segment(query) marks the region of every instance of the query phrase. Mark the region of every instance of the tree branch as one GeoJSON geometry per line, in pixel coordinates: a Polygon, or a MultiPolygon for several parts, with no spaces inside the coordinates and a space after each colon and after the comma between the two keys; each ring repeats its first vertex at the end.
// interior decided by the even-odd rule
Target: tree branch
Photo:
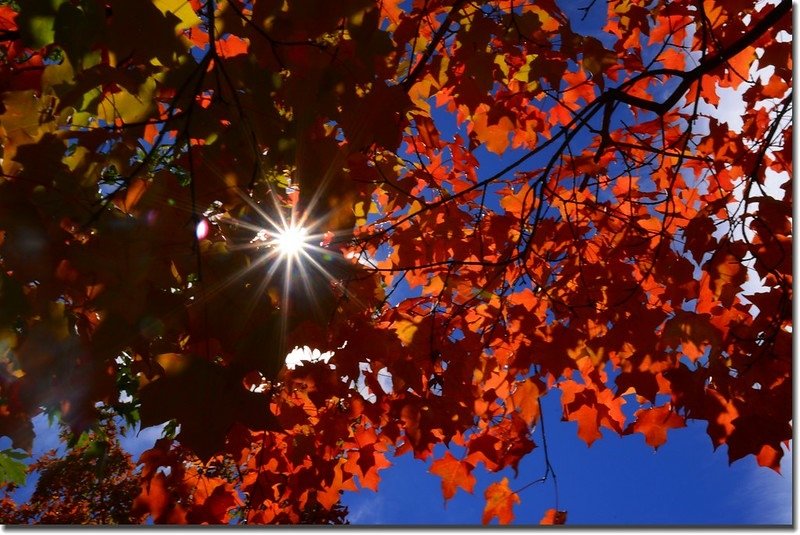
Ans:
{"type": "Polygon", "coordinates": [[[416,65],[409,73],[400,85],[407,91],[416,81],[421,74],[424,67],[447,32],[457,13],[466,2],[463,0],[456,0],[447,16],[424,52],[416,65]]]}

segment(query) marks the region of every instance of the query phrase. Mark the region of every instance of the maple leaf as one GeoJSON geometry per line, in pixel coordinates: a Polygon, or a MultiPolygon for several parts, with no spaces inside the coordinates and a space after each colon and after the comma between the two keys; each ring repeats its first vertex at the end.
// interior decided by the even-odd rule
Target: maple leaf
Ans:
{"type": "Polygon", "coordinates": [[[540,525],[562,525],[566,523],[567,517],[567,511],[564,511],[551,508],[546,511],[543,517],[540,522],[540,525]]]}
{"type": "Polygon", "coordinates": [[[15,20],[17,16],[17,12],[13,10],[10,6],[2,6],[0,9],[0,30],[7,31],[13,31],[17,30],[17,24],[15,20]]]}
{"type": "Polygon", "coordinates": [[[380,5],[382,15],[388,19],[394,25],[398,24],[403,13],[402,9],[400,7],[402,0],[381,0],[380,5]]]}
{"type": "Polygon", "coordinates": [[[732,462],[749,454],[755,455],[758,464],[780,472],[780,460],[783,455],[782,444],[789,440],[792,433],[791,426],[776,419],[753,414],[746,414],[732,420],[733,430],[727,440],[729,461],[732,462]]]}
{"type": "Polygon", "coordinates": [[[516,473],[521,459],[535,448],[535,444],[530,438],[530,429],[523,419],[515,413],[511,413],[511,418],[505,419],[497,425],[486,429],[482,433],[472,435],[467,445],[468,449],[468,459],[473,462],[483,461],[489,470],[498,471],[507,466],[511,466],[516,473]]]}
{"type": "Polygon", "coordinates": [[[519,384],[511,396],[511,399],[515,407],[519,409],[520,415],[529,426],[533,424],[538,418],[540,410],[539,405],[539,398],[544,386],[531,379],[528,379],[519,384]]]}
{"type": "Polygon", "coordinates": [[[142,490],[141,494],[134,500],[132,510],[137,514],[141,514],[145,513],[151,516],[156,523],[173,523],[178,524],[186,522],[186,511],[183,506],[174,502],[167,487],[166,478],[162,472],[153,477],[142,490]]]}
{"type": "Polygon", "coordinates": [[[499,482],[493,483],[486,489],[484,496],[486,500],[486,504],[483,512],[482,521],[484,525],[488,524],[492,519],[496,517],[501,525],[509,524],[514,520],[513,507],[514,503],[520,503],[520,497],[508,488],[508,478],[504,478],[499,482]]]}
{"type": "Polygon", "coordinates": [[[496,154],[503,154],[509,145],[509,134],[514,130],[514,125],[508,117],[504,116],[500,118],[496,124],[488,124],[489,116],[486,112],[478,114],[475,118],[474,127],[474,131],[478,140],[485,143],[488,150],[496,154]]]}
{"type": "Polygon", "coordinates": [[[182,426],[178,438],[204,459],[222,450],[226,435],[236,421],[241,421],[253,429],[279,429],[277,419],[270,413],[268,400],[257,394],[245,391],[240,381],[226,370],[192,355],[164,354],[159,356],[159,362],[164,370],[164,376],[143,386],[141,392],[141,420],[143,428],[176,418],[182,426]]]}
{"type": "Polygon", "coordinates": [[[393,464],[387,459],[382,451],[377,451],[374,444],[361,445],[363,446],[357,451],[349,455],[346,467],[350,472],[358,475],[360,484],[363,488],[368,488],[376,492],[378,491],[378,485],[380,478],[378,471],[389,467],[393,464]]]}
{"type": "Polygon", "coordinates": [[[593,37],[589,37],[584,40],[582,64],[592,75],[595,82],[602,89],[604,86],[603,73],[607,71],[609,67],[617,63],[617,56],[615,53],[605,49],[600,41],[593,37]]]}
{"type": "Polygon", "coordinates": [[[203,497],[198,496],[199,492],[195,492],[195,502],[192,509],[187,516],[187,521],[193,524],[222,524],[226,522],[228,511],[234,507],[243,503],[230,484],[222,482],[220,484],[214,485],[207,482],[198,483],[198,487],[204,487],[211,486],[212,490],[208,493],[207,487],[204,491],[209,495],[203,497]]]}
{"type": "MultiPolygon", "coordinates": [[[[474,488],[473,468],[481,461],[489,471],[514,468],[533,450],[542,396],[559,388],[564,420],[576,422],[579,437],[590,445],[608,431],[643,434],[648,445],[659,448],[685,417],[703,420],[715,448],[725,443],[731,461],[751,454],[760,465],[776,469],[791,434],[792,333],[792,96],[791,0],[777,0],[754,10],[745,0],[646,2],[612,1],[584,9],[606,15],[580,18],[554,0],[492,2],[367,0],[316,3],[312,10],[297,2],[169,0],[96,2],[34,0],[0,5],[0,433],[21,449],[32,448],[32,419],[44,409],[102,450],[104,442],[89,431],[108,409],[143,427],[168,422],[177,435],[143,453],[134,512],[155,522],[341,523],[341,491],[377,488],[390,451],[424,459],[451,442],[467,450],[462,461],[448,453],[430,465],[447,499],[474,488]],[[290,260],[269,237],[287,223],[302,227],[308,240],[290,260]],[[295,346],[331,353],[331,360],[288,368],[285,356],[295,346]],[[740,130],[721,116],[728,91],[741,87],[740,130]],[[742,295],[756,281],[765,291],[742,295]],[[748,80],[756,65],[765,75],[748,80]],[[628,423],[622,404],[633,405],[628,423]]],[[[504,480],[489,487],[484,521],[511,522],[516,497],[504,480]]],[[[550,509],[545,517],[555,523],[563,512],[550,509]]]]}
{"type": "Polygon", "coordinates": [[[741,285],[746,281],[746,270],[739,258],[730,253],[727,252],[715,255],[704,265],[707,275],[703,278],[708,277],[711,291],[715,299],[719,300],[724,306],[729,307],[732,305],[737,293],[741,292],[741,285]]]}
{"type": "Polygon", "coordinates": [[[430,472],[439,476],[442,478],[442,490],[445,502],[454,496],[457,488],[461,488],[467,492],[472,493],[476,481],[475,477],[471,474],[473,466],[462,460],[456,459],[448,450],[443,458],[435,460],[431,465],[430,472]]]}
{"type": "Polygon", "coordinates": [[[610,389],[581,385],[571,380],[561,382],[560,388],[564,392],[562,403],[564,407],[566,420],[577,421],[578,425],[578,434],[590,447],[595,440],[603,437],[599,427],[603,426],[621,433],[625,418],[620,406],[625,402],[620,398],[614,398],[613,394],[610,389]]]}
{"type": "Polygon", "coordinates": [[[663,406],[637,410],[634,416],[636,420],[626,428],[624,434],[629,434],[635,432],[643,433],[646,443],[656,449],[667,441],[667,431],[670,429],[686,427],[684,419],[676,413],[671,405],[663,405],[663,406]]]}
{"type": "Polygon", "coordinates": [[[220,54],[225,57],[231,57],[247,53],[249,41],[229,34],[224,40],[220,40],[217,44],[220,54]]]}

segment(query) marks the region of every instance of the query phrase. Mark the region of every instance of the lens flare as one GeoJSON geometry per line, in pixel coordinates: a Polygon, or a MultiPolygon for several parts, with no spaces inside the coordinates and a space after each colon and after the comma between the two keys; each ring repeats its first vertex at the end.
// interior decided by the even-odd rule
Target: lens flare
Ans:
{"type": "Polygon", "coordinates": [[[279,255],[286,258],[297,258],[301,251],[307,246],[308,236],[308,230],[300,226],[290,225],[273,234],[272,245],[276,248],[279,255]]]}
{"type": "MultiPolygon", "coordinates": [[[[244,284],[252,297],[239,312],[243,318],[249,317],[265,299],[270,304],[264,309],[276,323],[268,328],[274,329],[276,346],[291,356],[291,346],[287,346],[289,334],[310,317],[330,319],[335,310],[330,306],[338,306],[343,292],[351,302],[358,304],[358,300],[348,292],[342,279],[349,274],[351,262],[337,251],[335,232],[325,228],[328,218],[324,215],[311,219],[309,211],[300,212],[279,202],[283,198],[276,194],[270,196],[274,203],[271,207],[268,200],[260,203],[247,192],[239,192],[242,199],[250,208],[242,218],[220,216],[219,234],[223,235],[230,230],[231,234],[227,249],[247,251],[248,261],[245,267],[211,286],[203,286],[201,299],[205,300],[232,284],[244,284]],[[251,280],[252,273],[262,273],[261,280],[251,280]],[[249,244],[240,239],[250,234],[249,244]]],[[[210,234],[210,223],[209,230],[204,226],[197,226],[198,235],[210,234]]]]}
{"type": "Polygon", "coordinates": [[[209,234],[210,228],[208,221],[204,218],[197,223],[196,229],[196,236],[198,240],[202,240],[206,238],[209,234]]]}

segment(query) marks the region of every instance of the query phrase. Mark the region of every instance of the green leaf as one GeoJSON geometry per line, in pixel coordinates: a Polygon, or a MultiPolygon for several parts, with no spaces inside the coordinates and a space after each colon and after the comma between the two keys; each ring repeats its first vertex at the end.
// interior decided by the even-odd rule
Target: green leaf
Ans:
{"type": "Polygon", "coordinates": [[[105,440],[97,439],[91,441],[88,445],[84,453],[85,459],[99,459],[108,454],[109,447],[109,443],[105,440]]]}
{"type": "Polygon", "coordinates": [[[92,45],[95,41],[103,27],[104,19],[103,15],[99,8],[98,3],[84,1],[76,5],[68,3],[60,6],[56,15],[52,38],[61,45],[71,64],[80,70],[84,67],[84,56],[89,53],[92,45]]]}
{"type": "Polygon", "coordinates": [[[25,45],[31,48],[37,49],[53,43],[55,39],[55,20],[58,9],[67,0],[28,0],[21,3],[21,9],[17,18],[17,22],[22,40],[25,45]]]}
{"type": "Polygon", "coordinates": [[[191,4],[183,0],[154,0],[155,5],[163,14],[171,13],[177,17],[180,21],[175,28],[181,31],[200,25],[202,21],[192,8],[191,4]]]}
{"type": "Polygon", "coordinates": [[[20,460],[28,458],[28,454],[10,449],[0,451],[0,483],[5,484],[12,483],[18,486],[24,486],[27,472],[27,465],[20,460]]]}

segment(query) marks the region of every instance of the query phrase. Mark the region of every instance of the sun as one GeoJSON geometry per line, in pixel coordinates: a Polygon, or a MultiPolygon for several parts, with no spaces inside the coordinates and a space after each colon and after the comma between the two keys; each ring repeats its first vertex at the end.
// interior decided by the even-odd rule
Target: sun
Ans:
{"type": "Polygon", "coordinates": [[[289,259],[297,258],[300,253],[308,246],[308,230],[304,227],[298,225],[290,224],[272,234],[273,238],[271,243],[276,249],[278,254],[283,257],[289,259]]]}

